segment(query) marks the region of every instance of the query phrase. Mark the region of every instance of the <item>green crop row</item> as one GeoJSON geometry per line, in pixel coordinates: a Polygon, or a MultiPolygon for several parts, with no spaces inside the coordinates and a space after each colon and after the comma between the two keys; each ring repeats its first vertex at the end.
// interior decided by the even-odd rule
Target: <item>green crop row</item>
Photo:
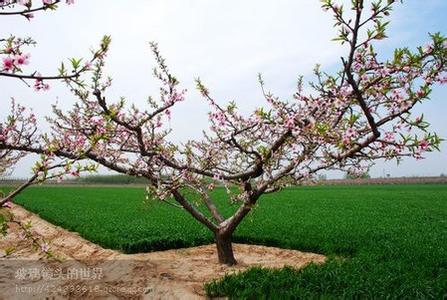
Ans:
{"type": "MultiPolygon", "coordinates": [[[[329,262],[318,266],[312,265],[299,271],[288,269],[276,271],[254,269],[205,285],[209,296],[228,296],[236,298],[260,298],[264,297],[299,298],[442,298],[447,296],[447,185],[398,185],[394,186],[344,186],[304,187],[289,189],[263,197],[258,205],[236,231],[234,241],[267,245],[320,253],[330,256],[329,262]]],[[[38,187],[29,189],[15,201],[53,223],[79,233],[84,237],[105,247],[131,253],[176,248],[211,243],[214,239],[208,230],[183,211],[161,203],[144,201],[144,190],[137,188],[59,187],[38,187]]],[[[226,205],[225,190],[217,189],[213,195],[221,207],[226,205]]],[[[229,215],[236,207],[225,208],[225,214],[229,215]]]]}

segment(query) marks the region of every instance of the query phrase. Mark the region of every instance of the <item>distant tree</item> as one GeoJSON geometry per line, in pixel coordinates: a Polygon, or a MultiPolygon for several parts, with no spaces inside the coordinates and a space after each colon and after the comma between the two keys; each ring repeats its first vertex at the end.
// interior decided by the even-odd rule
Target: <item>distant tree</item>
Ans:
{"type": "Polygon", "coordinates": [[[371,177],[368,172],[355,173],[347,172],[345,175],[345,179],[370,179],[371,177]]]}
{"type": "Polygon", "coordinates": [[[0,149],[25,151],[72,159],[93,161],[119,173],[147,178],[149,192],[152,197],[187,211],[215,235],[219,262],[230,265],[235,264],[232,245],[232,236],[237,227],[264,194],[275,192],[286,186],[300,183],[325,170],[339,170],[362,175],[375,160],[408,157],[421,158],[424,152],[437,149],[441,141],[436,134],[428,131],[429,125],[422,116],[414,117],[411,113],[415,105],[428,99],[433,85],[446,83],[447,46],[446,37],[433,33],[431,43],[413,52],[406,48],[396,50],[390,60],[382,61],[374,48],[375,41],[386,38],[387,18],[395,1],[375,1],[366,7],[364,0],[353,0],[349,11],[331,0],[323,0],[322,8],[333,14],[339,33],[335,39],[348,46],[346,57],[342,57],[341,70],[333,75],[323,72],[320,67],[315,68],[316,82],[309,84],[314,92],[307,94],[300,79],[292,101],[283,101],[267,91],[260,75],[259,80],[267,104],[247,116],[239,113],[235,102],[223,106],[218,103],[201,81],[197,79],[197,87],[211,107],[210,129],[204,133],[203,139],[189,141],[184,144],[173,143],[168,137],[171,131],[166,121],[171,117],[171,108],[185,98],[185,91],[180,89],[178,80],[171,74],[155,43],[151,45],[158,65],[154,73],[161,83],[159,102],[149,97],[148,110],[143,111],[134,106],[127,108],[124,99],[111,103],[107,100],[106,92],[111,83],[109,79],[103,79],[104,56],[99,57],[93,68],[93,80],[90,86],[67,83],[79,100],[69,112],[54,107],[54,116],[50,121],[53,129],[39,140],[24,144],[7,138],[0,141],[0,149]],[[216,204],[212,191],[217,184],[224,186],[230,203],[239,205],[235,212],[225,216],[216,204]]]}
{"type": "Polygon", "coordinates": [[[327,179],[327,175],[325,174],[319,174],[317,178],[319,182],[320,181],[326,181],[327,179]]]}

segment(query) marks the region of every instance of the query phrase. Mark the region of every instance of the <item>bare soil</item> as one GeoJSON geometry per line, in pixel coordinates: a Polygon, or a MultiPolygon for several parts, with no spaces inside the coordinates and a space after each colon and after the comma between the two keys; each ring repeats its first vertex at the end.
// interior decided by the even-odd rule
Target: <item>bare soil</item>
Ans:
{"type": "Polygon", "coordinates": [[[215,244],[191,248],[129,255],[103,248],[82,238],[77,234],[66,230],[49,223],[19,206],[14,205],[12,210],[17,219],[31,221],[33,225],[32,230],[38,235],[49,241],[51,250],[59,260],[48,260],[42,258],[38,251],[34,250],[27,244],[19,239],[18,228],[11,226],[8,236],[0,240],[0,248],[4,255],[4,249],[13,245],[18,246],[12,257],[0,259],[0,299],[79,299],[200,299],[206,297],[203,288],[204,283],[231,273],[244,270],[252,265],[273,268],[288,266],[300,268],[310,263],[321,263],[325,261],[325,256],[316,254],[270,247],[252,245],[234,244],[234,250],[238,265],[230,267],[218,264],[215,244]]]}

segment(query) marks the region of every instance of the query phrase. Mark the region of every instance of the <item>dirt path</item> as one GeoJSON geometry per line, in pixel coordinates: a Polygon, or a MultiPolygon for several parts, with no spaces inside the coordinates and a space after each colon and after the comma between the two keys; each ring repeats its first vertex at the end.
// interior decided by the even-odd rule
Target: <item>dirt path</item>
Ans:
{"type": "Polygon", "coordinates": [[[235,244],[234,251],[239,264],[233,268],[218,264],[214,244],[205,246],[183,249],[128,255],[112,250],[105,249],[82,238],[77,234],[51,224],[18,206],[13,206],[13,212],[17,218],[31,220],[35,232],[50,242],[52,252],[63,260],[62,262],[39,259],[39,255],[27,245],[19,243],[18,228],[11,228],[11,234],[0,240],[0,249],[5,249],[12,245],[21,245],[14,254],[14,258],[0,259],[0,299],[64,299],[68,298],[77,299],[121,299],[125,298],[140,299],[199,299],[204,298],[203,284],[226,274],[245,269],[250,266],[258,265],[275,268],[287,265],[299,268],[311,262],[321,263],[326,259],[322,255],[262,246],[235,244]]]}

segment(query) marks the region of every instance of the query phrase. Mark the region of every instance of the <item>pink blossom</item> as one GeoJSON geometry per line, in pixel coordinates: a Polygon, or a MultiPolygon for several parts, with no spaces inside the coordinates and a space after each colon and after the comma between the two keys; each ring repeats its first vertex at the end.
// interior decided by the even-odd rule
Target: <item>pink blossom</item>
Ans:
{"type": "Polygon", "coordinates": [[[419,144],[420,149],[423,151],[427,150],[429,148],[430,144],[427,140],[422,140],[419,144]]]}
{"type": "Polygon", "coordinates": [[[35,82],[34,87],[35,91],[40,91],[42,87],[41,88],[42,81],[37,79],[35,82]]]}
{"type": "Polygon", "coordinates": [[[349,138],[353,136],[354,136],[355,132],[353,128],[348,128],[345,133],[345,136],[349,137],[349,138]]]}
{"type": "Polygon", "coordinates": [[[426,44],[428,45],[425,45],[423,50],[424,54],[430,54],[432,52],[433,48],[434,47],[430,44],[426,44]]]}
{"type": "Polygon", "coordinates": [[[213,179],[217,181],[221,181],[222,179],[222,177],[218,174],[214,174],[213,179]]]}
{"type": "Polygon", "coordinates": [[[18,0],[18,3],[21,5],[28,6],[30,4],[30,0],[18,0]]]}
{"type": "Polygon", "coordinates": [[[66,4],[71,5],[72,3],[73,5],[75,1],[73,0],[66,0],[66,4]]]}
{"type": "Polygon", "coordinates": [[[384,136],[384,140],[388,142],[393,142],[394,140],[394,133],[390,132],[386,132],[384,136]]]}
{"type": "Polygon", "coordinates": [[[24,239],[25,241],[26,236],[26,232],[25,231],[21,231],[18,235],[19,239],[23,241],[24,239]]]}
{"type": "Polygon", "coordinates": [[[394,89],[392,92],[392,96],[394,100],[399,101],[401,100],[402,96],[399,90],[394,89]]]}
{"type": "MultiPolygon", "coordinates": [[[[34,86],[34,90],[37,91],[42,91],[40,90],[48,91],[50,88],[49,84],[45,83],[40,79],[36,79],[34,86]]],[[[38,76],[41,76],[39,75],[35,74],[38,76]]]]}
{"type": "Polygon", "coordinates": [[[350,143],[350,139],[349,138],[345,136],[342,141],[344,145],[349,145],[350,143]]]}
{"type": "Polygon", "coordinates": [[[46,253],[48,253],[49,249],[49,245],[46,243],[42,243],[40,246],[40,248],[41,252],[46,253]]]}
{"type": "Polygon", "coordinates": [[[30,122],[32,123],[36,123],[37,120],[35,114],[30,114],[29,119],[30,122]]]}
{"type": "Polygon", "coordinates": [[[224,113],[220,112],[215,112],[217,113],[211,113],[210,115],[210,119],[211,119],[215,122],[220,126],[224,126],[226,123],[226,118],[224,113]]]}
{"type": "Polygon", "coordinates": [[[27,65],[29,62],[30,54],[19,54],[21,55],[17,55],[14,57],[14,61],[19,65],[27,65]]]}
{"type": "Polygon", "coordinates": [[[295,122],[294,117],[287,117],[287,119],[286,119],[284,124],[286,128],[291,129],[293,129],[295,126],[295,122]]]}
{"type": "Polygon", "coordinates": [[[2,59],[3,63],[3,70],[7,71],[8,72],[13,70],[15,66],[14,63],[14,59],[10,57],[5,57],[2,59]]]}
{"type": "Polygon", "coordinates": [[[388,67],[384,67],[378,70],[378,74],[382,76],[383,77],[385,77],[389,75],[390,73],[390,69],[388,67]]]}
{"type": "Polygon", "coordinates": [[[95,117],[91,119],[91,121],[94,125],[102,127],[103,125],[104,127],[104,119],[103,119],[100,117],[95,117]]]}
{"type": "Polygon", "coordinates": [[[174,103],[183,101],[185,97],[186,90],[185,90],[180,93],[176,91],[173,93],[169,100],[167,104],[172,104],[174,103]]]}
{"type": "Polygon", "coordinates": [[[419,98],[421,98],[425,96],[425,92],[422,90],[418,90],[420,91],[416,91],[418,92],[416,93],[419,98]]]}
{"type": "Polygon", "coordinates": [[[423,159],[422,154],[420,150],[416,150],[413,156],[415,158],[418,160],[419,160],[423,159]]]}
{"type": "Polygon", "coordinates": [[[12,204],[10,200],[6,201],[2,206],[2,207],[7,208],[12,208],[12,204]]]}

